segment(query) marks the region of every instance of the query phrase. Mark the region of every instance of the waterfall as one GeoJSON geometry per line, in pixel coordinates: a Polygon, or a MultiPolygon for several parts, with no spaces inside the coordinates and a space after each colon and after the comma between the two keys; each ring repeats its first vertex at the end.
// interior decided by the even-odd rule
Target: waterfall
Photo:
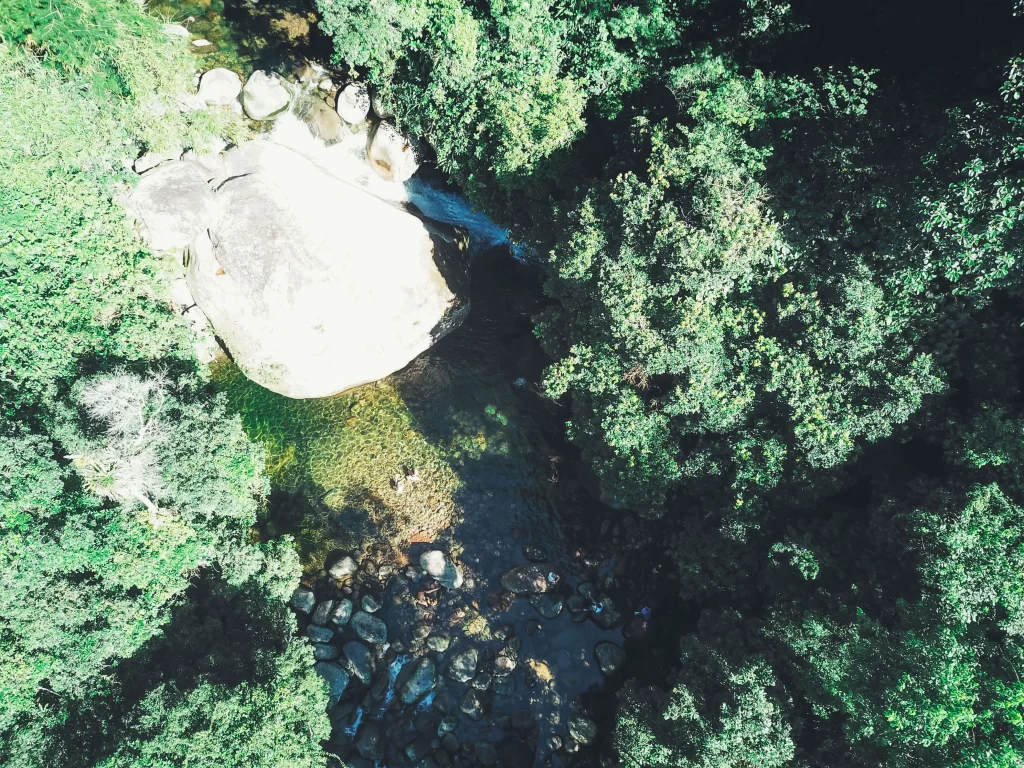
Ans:
{"type": "Polygon", "coordinates": [[[510,243],[508,231],[500,227],[479,210],[474,209],[465,197],[457,193],[445,190],[416,178],[404,183],[385,180],[372,170],[366,156],[366,131],[351,135],[342,142],[329,146],[311,133],[304,122],[291,112],[277,118],[268,138],[304,155],[333,176],[363,189],[382,200],[398,205],[413,204],[428,218],[463,227],[470,233],[471,248],[476,252],[495,246],[508,245],[517,258],[523,259],[522,248],[510,243]]]}

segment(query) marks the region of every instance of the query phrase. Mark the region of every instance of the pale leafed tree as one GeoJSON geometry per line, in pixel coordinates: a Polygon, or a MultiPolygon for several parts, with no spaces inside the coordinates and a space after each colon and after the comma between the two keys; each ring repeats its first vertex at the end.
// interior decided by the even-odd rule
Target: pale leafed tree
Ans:
{"type": "Polygon", "coordinates": [[[105,425],[103,441],[93,449],[69,457],[89,490],[98,496],[131,506],[142,504],[148,511],[150,524],[156,528],[171,518],[171,512],[158,506],[156,501],[163,490],[158,454],[159,446],[166,436],[161,420],[167,400],[167,380],[159,374],[145,378],[123,370],[91,379],[82,389],[79,398],[88,415],[105,425]]]}

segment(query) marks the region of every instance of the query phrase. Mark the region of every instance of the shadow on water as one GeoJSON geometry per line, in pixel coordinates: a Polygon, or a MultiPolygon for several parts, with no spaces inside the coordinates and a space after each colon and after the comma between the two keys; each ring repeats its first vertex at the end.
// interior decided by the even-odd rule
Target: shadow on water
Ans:
{"type": "Polygon", "coordinates": [[[207,40],[209,45],[192,48],[203,68],[226,67],[247,75],[255,69],[290,71],[307,60],[327,62],[334,50],[331,41],[319,28],[312,0],[277,0],[270,2],[255,0],[156,0],[147,5],[148,11],[159,18],[188,27],[193,40],[207,40]]]}

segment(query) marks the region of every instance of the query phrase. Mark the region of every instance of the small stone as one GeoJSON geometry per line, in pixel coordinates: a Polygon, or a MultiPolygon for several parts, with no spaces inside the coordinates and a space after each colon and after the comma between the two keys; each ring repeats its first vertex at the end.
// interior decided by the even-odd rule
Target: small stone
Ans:
{"type": "Polygon", "coordinates": [[[437,735],[442,738],[447,734],[453,732],[458,723],[458,721],[456,717],[449,715],[442,719],[437,728],[437,735]]]}
{"type": "Polygon", "coordinates": [[[462,586],[464,580],[461,568],[452,563],[444,553],[439,550],[429,550],[420,556],[420,567],[440,584],[449,589],[457,589],[462,586]]]}
{"type": "Polygon", "coordinates": [[[339,657],[339,650],[335,645],[320,643],[313,643],[314,659],[317,661],[333,661],[339,657]]]}
{"type": "Polygon", "coordinates": [[[315,643],[325,643],[330,642],[334,635],[334,631],[329,628],[311,624],[307,627],[306,632],[308,638],[315,643]]]}
{"type": "Polygon", "coordinates": [[[576,590],[578,594],[587,599],[592,599],[595,592],[594,587],[591,583],[583,582],[578,585],[577,590],[576,590]]]}
{"type": "Polygon", "coordinates": [[[433,689],[436,683],[436,668],[433,660],[429,657],[424,656],[414,661],[408,677],[401,686],[400,697],[403,704],[408,705],[413,704],[429,691],[433,689]]]}
{"type": "Polygon", "coordinates": [[[213,45],[210,41],[203,38],[200,38],[192,41],[192,45],[197,48],[207,47],[213,45]]]}
{"type": "Polygon", "coordinates": [[[475,674],[479,658],[479,653],[476,648],[470,648],[456,655],[451,661],[448,672],[449,677],[459,682],[466,682],[473,678],[475,674]]]}
{"type": "Polygon", "coordinates": [[[443,653],[449,649],[450,641],[448,637],[444,635],[432,635],[427,637],[425,643],[430,650],[439,653],[443,653]]]}
{"type": "Polygon", "coordinates": [[[517,594],[540,594],[548,591],[560,581],[557,565],[549,563],[533,563],[512,568],[501,575],[501,587],[507,591],[517,594]]]}
{"type": "Polygon", "coordinates": [[[413,763],[427,756],[431,751],[429,740],[423,739],[416,739],[407,745],[403,751],[407,760],[413,763]]]}
{"type": "Polygon", "coordinates": [[[329,689],[329,706],[334,706],[341,698],[349,682],[349,675],[342,667],[332,662],[315,662],[314,667],[315,671],[327,682],[329,689]]]}
{"type": "Polygon", "coordinates": [[[569,719],[568,728],[570,736],[582,745],[587,745],[593,742],[597,735],[597,726],[595,722],[587,717],[580,716],[576,716],[569,719]]]}
{"type": "Polygon", "coordinates": [[[518,658],[518,654],[513,649],[506,647],[499,651],[494,663],[494,674],[497,676],[505,676],[511,674],[516,668],[518,658]]]}
{"type": "Polygon", "coordinates": [[[565,604],[562,598],[557,595],[548,593],[546,594],[532,595],[529,599],[531,604],[538,613],[545,619],[553,619],[558,617],[561,613],[565,604]]]}
{"type": "Polygon", "coordinates": [[[482,718],[484,713],[484,704],[479,692],[472,688],[470,688],[463,697],[460,703],[460,710],[469,717],[474,720],[478,720],[482,718]]]}
{"type": "Polygon", "coordinates": [[[311,620],[314,624],[323,626],[326,625],[330,617],[331,612],[334,606],[334,600],[327,600],[319,603],[313,613],[311,620]]]}
{"type": "Polygon", "coordinates": [[[523,554],[526,559],[532,562],[544,562],[546,559],[546,555],[544,551],[536,546],[526,545],[523,549],[523,554]]]}
{"type": "Polygon", "coordinates": [[[358,612],[351,618],[351,626],[357,635],[368,642],[377,644],[386,642],[387,638],[387,626],[380,618],[372,614],[364,612],[358,612]]]}
{"type": "Polygon", "coordinates": [[[489,689],[494,678],[494,675],[490,672],[481,669],[470,682],[470,685],[477,690],[484,691],[489,689]]]}
{"type": "Polygon", "coordinates": [[[563,746],[563,741],[560,736],[553,734],[546,738],[544,745],[547,750],[551,752],[557,752],[563,746]]]}
{"type": "Polygon", "coordinates": [[[491,742],[477,742],[474,747],[474,751],[477,762],[484,767],[492,766],[497,763],[498,757],[498,753],[496,747],[491,742]]]}
{"type": "Polygon", "coordinates": [[[185,37],[189,37],[190,35],[188,29],[181,25],[170,23],[164,23],[162,26],[164,33],[170,36],[185,37]]]}
{"type": "Polygon", "coordinates": [[[350,599],[341,599],[337,604],[332,611],[330,615],[330,621],[340,627],[346,625],[349,621],[352,615],[354,605],[350,599]]]}
{"type": "Polygon", "coordinates": [[[349,672],[365,684],[370,684],[374,667],[372,651],[366,645],[361,642],[353,640],[344,644],[343,648],[347,662],[346,666],[349,672]]]}
{"type": "Polygon", "coordinates": [[[623,648],[614,643],[606,641],[598,642],[593,650],[600,670],[606,676],[611,677],[616,673],[625,661],[625,652],[623,648]]]}
{"type": "Polygon", "coordinates": [[[377,598],[368,594],[363,596],[360,603],[363,610],[369,613],[374,613],[381,608],[381,603],[377,598]]]}
{"type": "Polygon", "coordinates": [[[505,696],[512,695],[515,690],[516,684],[514,676],[504,676],[502,677],[495,677],[492,683],[492,689],[495,694],[501,696],[505,696]]]}
{"type": "Polygon", "coordinates": [[[504,624],[494,628],[492,631],[492,638],[501,641],[505,641],[515,636],[515,629],[513,625],[509,624],[504,624]]]}
{"type": "Polygon", "coordinates": [[[290,599],[291,606],[302,613],[309,613],[313,608],[316,603],[315,595],[312,590],[304,587],[299,587],[293,593],[290,599]]]}
{"type": "Polygon", "coordinates": [[[318,83],[318,88],[323,91],[328,92],[333,90],[334,86],[333,82],[330,77],[324,76],[318,83]]]}
{"type": "Polygon", "coordinates": [[[458,753],[460,749],[460,745],[458,740],[454,733],[447,733],[442,739],[442,744],[447,751],[453,754],[458,753]]]}
{"type": "Polygon", "coordinates": [[[427,622],[418,622],[413,628],[412,634],[414,639],[421,640],[429,636],[432,630],[431,624],[427,622]]]}
{"type": "Polygon", "coordinates": [[[358,569],[358,565],[352,557],[346,556],[334,563],[328,570],[328,575],[333,579],[338,580],[342,580],[354,574],[358,569]]]}

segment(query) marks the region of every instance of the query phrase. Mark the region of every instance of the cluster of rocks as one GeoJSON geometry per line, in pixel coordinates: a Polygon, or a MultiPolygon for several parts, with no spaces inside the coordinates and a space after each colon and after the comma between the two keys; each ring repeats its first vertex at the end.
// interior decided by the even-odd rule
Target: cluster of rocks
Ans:
{"type": "MultiPolygon", "coordinates": [[[[510,623],[489,629],[472,610],[472,598],[464,589],[476,585],[460,564],[438,547],[421,552],[417,564],[398,570],[376,564],[371,558],[348,555],[331,560],[316,583],[298,588],[290,601],[300,618],[300,626],[313,645],[316,669],[329,685],[332,732],[330,748],[353,768],[377,765],[447,768],[455,766],[530,768],[539,752],[570,754],[597,739],[597,725],[579,710],[556,732],[530,711],[514,709],[517,678],[528,688],[542,683],[524,656],[523,640],[510,623]]],[[[595,650],[595,659],[604,673],[612,675],[622,664],[623,650],[613,643],[603,642],[595,650]]]]}
{"type": "MultiPolygon", "coordinates": [[[[172,302],[195,325],[199,359],[211,362],[220,341],[247,377],[264,387],[293,398],[327,397],[398,371],[460,324],[468,312],[468,238],[462,229],[427,219],[380,199],[341,178],[292,147],[274,141],[272,134],[232,148],[219,144],[183,153],[180,149],[143,154],[133,166],[142,176],[125,202],[154,251],[179,254],[185,274],[173,290],[172,302]]],[[[254,120],[272,120],[293,106],[322,137],[337,140],[355,130],[367,133],[371,163],[383,176],[403,180],[413,173],[418,162],[408,143],[373,116],[366,87],[352,82],[335,93],[331,80],[309,68],[304,80],[290,81],[275,73],[256,71],[245,81],[228,69],[212,69],[200,77],[195,108],[242,110],[254,120]],[[351,93],[363,94],[364,113],[353,107],[351,93]],[[358,111],[360,123],[345,123],[340,113],[354,119],[358,111]]],[[[403,477],[402,486],[419,478],[403,477]]]]}

